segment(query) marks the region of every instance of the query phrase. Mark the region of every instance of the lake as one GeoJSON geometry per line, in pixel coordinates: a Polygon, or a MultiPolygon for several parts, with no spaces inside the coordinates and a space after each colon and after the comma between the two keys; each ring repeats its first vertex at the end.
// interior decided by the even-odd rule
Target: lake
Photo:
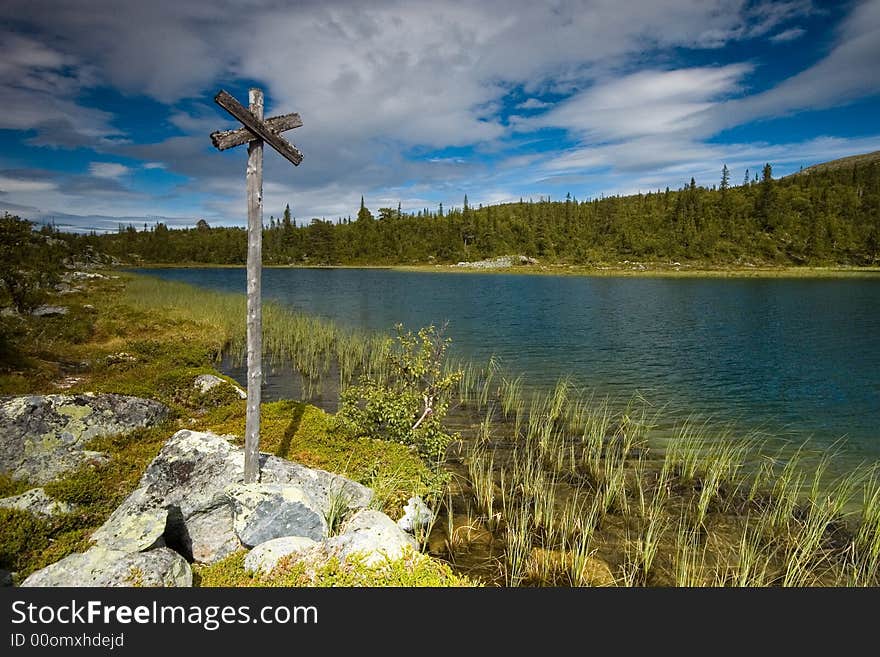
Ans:
{"type": "MultiPolygon", "coordinates": [[[[828,446],[844,437],[840,455],[847,463],[880,458],[880,281],[868,279],[806,279],[622,278],[410,272],[376,269],[266,269],[263,273],[263,297],[351,327],[388,331],[399,321],[410,328],[447,322],[455,354],[483,363],[494,354],[510,371],[526,373],[530,383],[550,386],[567,374],[575,383],[622,402],[639,393],[652,404],[665,407],[663,416],[676,420],[692,413],[793,440],[828,446]]],[[[146,274],[226,291],[245,292],[245,270],[224,268],[140,270],[146,274]]]]}

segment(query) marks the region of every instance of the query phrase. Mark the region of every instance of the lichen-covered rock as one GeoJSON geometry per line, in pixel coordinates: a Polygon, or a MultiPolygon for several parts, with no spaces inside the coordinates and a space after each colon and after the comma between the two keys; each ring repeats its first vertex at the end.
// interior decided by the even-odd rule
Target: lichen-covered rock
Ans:
{"type": "Polygon", "coordinates": [[[36,515],[51,516],[72,512],[74,506],[68,503],[53,499],[46,494],[44,489],[40,487],[31,489],[21,494],[0,499],[0,508],[8,508],[28,511],[36,515]]]}
{"type": "Polygon", "coordinates": [[[99,587],[144,586],[187,587],[192,585],[192,571],[186,560],[171,549],[161,547],[147,552],[127,553],[96,546],[83,553],[74,553],[55,563],[31,574],[21,585],[27,587],[99,587]]]}
{"type": "Polygon", "coordinates": [[[194,381],[194,386],[200,393],[205,394],[220,386],[230,386],[241,399],[247,399],[247,392],[238,386],[236,386],[221,378],[212,374],[203,374],[196,377],[194,381]]]}
{"type": "Polygon", "coordinates": [[[409,533],[426,532],[432,527],[435,518],[433,512],[418,495],[409,498],[408,502],[404,508],[404,515],[397,522],[398,526],[404,531],[409,533]]]}
{"type": "Polygon", "coordinates": [[[366,509],[357,513],[346,522],[341,533],[324,541],[320,549],[331,556],[336,556],[342,561],[355,554],[360,555],[366,565],[372,566],[387,561],[392,561],[402,558],[409,549],[418,551],[418,544],[414,538],[405,532],[389,517],[376,510],[366,509]]]}
{"type": "Polygon", "coordinates": [[[265,483],[278,483],[293,484],[300,487],[323,509],[329,509],[332,504],[338,504],[341,500],[341,505],[349,514],[369,505],[373,493],[371,489],[340,475],[317,469],[309,468],[301,464],[277,457],[261,454],[261,481],[265,483]]]}
{"type": "Polygon", "coordinates": [[[101,462],[107,458],[102,454],[82,449],[94,437],[121,433],[154,424],[167,416],[169,408],[156,401],[121,395],[85,393],[74,395],[19,396],[3,399],[0,403],[0,471],[18,478],[25,478],[37,484],[45,484],[66,472],[87,463],[101,462]]]}
{"type": "MultiPolygon", "coordinates": [[[[234,524],[233,500],[227,495],[228,487],[243,483],[244,451],[233,445],[228,438],[211,433],[182,430],[173,435],[146,469],[136,489],[92,537],[97,543],[116,549],[146,549],[148,540],[164,538],[165,545],[172,546],[186,556],[202,563],[213,563],[241,548],[234,524]],[[142,522],[143,518],[151,530],[140,535],[131,530],[142,522]],[[161,516],[163,510],[167,511],[167,523],[162,527],[161,516]]],[[[315,470],[277,457],[261,454],[261,484],[285,484],[300,489],[311,508],[323,517],[328,510],[332,495],[342,495],[351,510],[368,505],[372,494],[371,490],[346,478],[320,470],[315,470]]],[[[284,534],[251,533],[243,529],[254,545],[284,534]]],[[[275,522],[286,523],[288,510],[275,517],[275,522]]],[[[263,520],[264,509],[254,521],[263,520]]]]}
{"type": "Polygon", "coordinates": [[[327,532],[327,524],[321,509],[301,487],[290,484],[270,484],[260,483],[236,485],[230,488],[228,494],[233,506],[235,531],[242,543],[247,546],[255,546],[273,539],[289,536],[302,536],[318,541],[324,538],[327,532]]]}
{"type": "Polygon", "coordinates": [[[246,572],[267,574],[273,570],[281,559],[293,555],[305,555],[320,544],[310,538],[299,536],[287,536],[270,540],[256,546],[245,556],[244,565],[246,572]]]}
{"type": "Polygon", "coordinates": [[[102,526],[92,534],[91,540],[105,549],[127,552],[139,552],[162,544],[167,525],[168,511],[166,507],[152,504],[145,488],[138,488],[126,500],[130,505],[122,505],[116,509],[102,526]]]}

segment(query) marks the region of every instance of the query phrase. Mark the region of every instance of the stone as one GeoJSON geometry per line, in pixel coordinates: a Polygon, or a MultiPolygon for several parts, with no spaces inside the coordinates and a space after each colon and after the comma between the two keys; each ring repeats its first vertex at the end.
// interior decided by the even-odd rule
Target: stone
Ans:
{"type": "Polygon", "coordinates": [[[245,557],[244,564],[246,572],[267,574],[274,570],[280,560],[291,555],[303,556],[321,544],[309,538],[298,536],[288,536],[269,540],[254,547],[245,557]]]}
{"type": "Polygon", "coordinates": [[[404,516],[398,520],[397,525],[404,531],[412,534],[417,533],[423,534],[431,529],[434,523],[435,517],[433,512],[418,495],[409,498],[407,505],[404,508],[404,516]]]}
{"type": "MultiPolygon", "coordinates": [[[[557,550],[552,550],[536,547],[531,550],[531,559],[537,570],[554,572],[565,578],[571,578],[573,570],[572,554],[557,550]]],[[[610,586],[615,586],[616,581],[609,565],[603,560],[595,556],[587,556],[581,565],[576,586],[591,586],[595,587],[610,586]]]]}
{"type": "Polygon", "coordinates": [[[74,395],[62,394],[8,397],[0,400],[0,472],[19,478],[24,478],[38,485],[44,484],[71,470],[90,463],[94,464],[106,461],[106,456],[98,452],[84,450],[84,446],[95,437],[122,433],[157,423],[167,417],[169,411],[166,406],[156,401],[121,395],[86,393],[74,395]]]}
{"type": "Polygon", "coordinates": [[[0,587],[11,587],[13,584],[12,572],[2,569],[0,569],[0,587]]]}
{"type": "Polygon", "coordinates": [[[137,586],[188,587],[192,585],[192,571],[186,560],[171,549],[162,547],[147,552],[127,553],[96,546],[83,553],[74,553],[49,566],[33,573],[22,582],[23,587],[108,587],[137,586]]]}
{"type": "Polygon", "coordinates": [[[247,546],[255,546],[275,538],[290,536],[302,536],[318,541],[324,538],[327,532],[327,524],[321,509],[300,486],[289,484],[276,484],[256,483],[233,486],[227,491],[233,505],[235,531],[242,543],[247,546]]]}
{"type": "Polygon", "coordinates": [[[168,521],[168,508],[151,504],[146,490],[138,487],[126,501],[132,500],[132,506],[119,505],[101,527],[92,534],[91,541],[106,549],[124,552],[139,552],[162,544],[168,521]]]}
{"type": "MultiPolygon", "coordinates": [[[[157,546],[160,540],[185,556],[201,563],[213,563],[239,549],[241,545],[235,524],[234,501],[227,493],[243,482],[244,450],[233,445],[228,438],[211,433],[180,430],[171,437],[146,469],[136,489],[91,538],[98,544],[117,549],[131,550],[146,549],[151,538],[157,546]],[[140,534],[134,529],[141,525],[147,526],[140,534]],[[164,512],[166,519],[164,527],[161,519],[164,512]]],[[[367,506],[372,496],[371,490],[342,476],[311,468],[261,453],[261,484],[289,485],[301,491],[314,522],[314,513],[323,519],[329,508],[331,495],[343,495],[350,512],[367,506]]],[[[281,535],[272,531],[266,506],[243,531],[253,546],[281,535]],[[257,530],[258,523],[265,523],[257,530]]],[[[294,509],[279,510],[273,521],[285,527],[294,509]]],[[[313,538],[321,538],[313,527],[310,534],[313,538]]]]}
{"type": "MultiPolygon", "coordinates": [[[[234,516],[231,504],[224,504],[219,506],[194,513],[180,525],[182,529],[182,553],[190,555],[193,560],[200,563],[214,563],[237,551],[241,550],[243,546],[234,529],[234,516]]],[[[177,543],[173,537],[174,527],[169,527],[170,536],[166,533],[166,541],[177,543]]]]}
{"type": "Polygon", "coordinates": [[[46,494],[44,488],[38,487],[29,490],[21,494],[0,499],[0,508],[17,509],[30,512],[34,514],[49,517],[73,511],[74,506],[68,503],[53,499],[46,494]]]}
{"type": "Polygon", "coordinates": [[[236,394],[242,399],[247,399],[247,392],[238,386],[231,383],[213,374],[203,374],[196,377],[194,381],[194,386],[200,393],[205,394],[219,386],[225,385],[232,387],[236,394]]]}
{"type": "Polygon", "coordinates": [[[321,547],[323,551],[343,561],[356,554],[360,556],[366,565],[371,566],[402,558],[408,550],[418,551],[418,544],[414,538],[399,528],[393,520],[382,512],[370,509],[365,509],[357,513],[346,522],[341,533],[324,541],[321,547]]]}
{"type": "Polygon", "coordinates": [[[67,315],[69,311],[69,307],[46,305],[41,305],[32,310],[31,314],[36,317],[46,317],[67,315]]]}
{"type": "Polygon", "coordinates": [[[539,260],[523,255],[505,255],[478,261],[464,262],[457,262],[455,267],[478,269],[491,269],[510,268],[516,266],[534,265],[539,264],[539,260]]]}
{"type": "Polygon", "coordinates": [[[265,482],[294,484],[301,487],[321,508],[327,510],[332,504],[340,499],[347,513],[352,513],[369,505],[373,493],[371,489],[340,475],[317,469],[309,468],[298,463],[277,457],[261,454],[261,481],[265,482]]]}

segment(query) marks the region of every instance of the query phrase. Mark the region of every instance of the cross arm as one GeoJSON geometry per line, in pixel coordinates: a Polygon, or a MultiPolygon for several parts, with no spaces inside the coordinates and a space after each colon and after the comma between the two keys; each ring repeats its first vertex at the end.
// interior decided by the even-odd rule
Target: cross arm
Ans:
{"type": "MultiPolygon", "coordinates": [[[[219,150],[224,150],[244,144],[256,138],[252,132],[246,128],[239,128],[234,130],[216,131],[210,135],[213,145],[219,150]]],[[[291,113],[267,119],[265,123],[273,132],[278,133],[303,126],[300,115],[296,113],[291,113]]]]}
{"type": "Polygon", "coordinates": [[[295,147],[269,128],[266,122],[258,119],[227,92],[221,90],[215,97],[215,102],[240,122],[256,137],[267,143],[280,154],[295,165],[299,165],[303,158],[302,153],[295,147]]]}

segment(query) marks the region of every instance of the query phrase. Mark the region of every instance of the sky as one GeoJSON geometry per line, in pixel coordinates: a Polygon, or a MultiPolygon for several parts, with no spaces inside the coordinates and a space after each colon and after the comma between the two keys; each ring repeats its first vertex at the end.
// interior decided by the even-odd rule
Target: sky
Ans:
{"type": "Polygon", "coordinates": [[[245,146],[221,152],[211,146],[209,133],[238,126],[212,99],[223,88],[246,104],[249,87],[258,86],[266,93],[266,116],[299,111],[304,125],[284,135],[305,153],[298,168],[267,148],[264,169],[264,216],[279,216],[287,203],[298,222],[356,215],[362,195],[370,210],[401,205],[405,211],[460,206],[466,194],[472,206],[531,198],[594,197],[682,187],[693,176],[699,185],[717,185],[725,163],[735,184],[770,162],[777,177],[821,161],[880,149],[880,0],[834,2],[741,0],[419,1],[141,0],[2,0],[0,14],[0,210],[69,230],[115,230],[120,222],[190,227],[203,218],[213,225],[245,225],[245,146]]]}

